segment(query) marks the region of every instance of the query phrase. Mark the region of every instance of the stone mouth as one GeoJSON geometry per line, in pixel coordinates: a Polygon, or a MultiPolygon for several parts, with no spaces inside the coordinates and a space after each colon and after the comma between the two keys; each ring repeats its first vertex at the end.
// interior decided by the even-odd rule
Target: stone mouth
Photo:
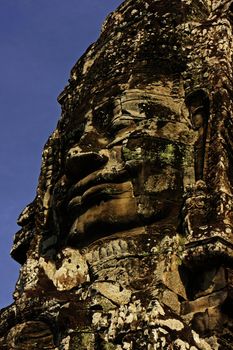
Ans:
{"type": "Polygon", "coordinates": [[[122,183],[131,179],[135,178],[140,170],[143,162],[140,160],[130,160],[119,166],[108,168],[104,168],[91,173],[80,180],[74,183],[70,188],[68,192],[68,198],[69,202],[72,198],[79,196],[83,196],[85,192],[86,192],[93,187],[100,185],[113,184],[117,184],[122,183]]]}
{"type": "Polygon", "coordinates": [[[90,240],[92,242],[98,239],[115,233],[123,230],[127,230],[140,224],[141,225],[137,210],[137,205],[134,197],[132,179],[136,177],[141,167],[141,162],[135,161],[127,161],[123,163],[101,169],[90,174],[77,182],[70,187],[67,197],[67,208],[68,218],[70,226],[69,237],[70,244],[80,245],[85,244],[86,246],[90,240]]]}
{"type": "Polygon", "coordinates": [[[71,187],[69,191],[68,196],[70,198],[70,202],[74,197],[81,197],[85,195],[88,191],[92,191],[92,188],[99,187],[97,186],[103,185],[103,187],[110,183],[114,184],[115,183],[120,183],[128,179],[129,177],[129,172],[123,167],[119,169],[111,169],[111,171],[107,170],[100,172],[101,171],[94,172],[76,183],[71,187]]]}
{"type": "Polygon", "coordinates": [[[104,183],[97,185],[95,185],[89,188],[81,195],[74,195],[74,197],[69,201],[68,206],[68,211],[72,211],[74,210],[76,211],[84,207],[89,208],[90,206],[99,204],[100,202],[104,200],[105,201],[110,200],[116,198],[121,198],[124,194],[128,192],[127,190],[122,190],[122,186],[120,185],[124,184],[124,182],[122,183],[104,183]]]}

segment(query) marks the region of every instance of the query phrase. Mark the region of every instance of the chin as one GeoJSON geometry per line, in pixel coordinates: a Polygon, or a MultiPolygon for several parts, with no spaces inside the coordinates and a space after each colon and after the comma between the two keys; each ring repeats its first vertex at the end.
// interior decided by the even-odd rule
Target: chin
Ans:
{"type": "Polygon", "coordinates": [[[129,197],[131,198],[122,198],[112,199],[107,201],[103,201],[96,205],[90,208],[84,213],[75,219],[73,224],[69,233],[69,241],[78,245],[83,246],[96,240],[117,233],[115,232],[125,231],[141,224],[139,218],[137,211],[137,206],[135,198],[129,197]]]}

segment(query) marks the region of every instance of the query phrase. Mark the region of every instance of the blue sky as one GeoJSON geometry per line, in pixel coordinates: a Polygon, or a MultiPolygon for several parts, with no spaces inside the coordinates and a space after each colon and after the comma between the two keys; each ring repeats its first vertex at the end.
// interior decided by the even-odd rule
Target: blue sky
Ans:
{"type": "Polygon", "coordinates": [[[14,233],[19,229],[16,224],[17,217],[23,208],[34,198],[39,174],[42,148],[49,135],[55,127],[60,114],[60,109],[56,99],[67,83],[71,68],[88,46],[99,37],[101,24],[108,13],[114,10],[122,1],[117,0],[0,0],[0,43],[1,47],[0,66],[0,118],[1,122],[0,133],[1,146],[0,151],[0,308],[6,306],[12,302],[12,294],[18,275],[20,266],[9,257],[14,233]]]}

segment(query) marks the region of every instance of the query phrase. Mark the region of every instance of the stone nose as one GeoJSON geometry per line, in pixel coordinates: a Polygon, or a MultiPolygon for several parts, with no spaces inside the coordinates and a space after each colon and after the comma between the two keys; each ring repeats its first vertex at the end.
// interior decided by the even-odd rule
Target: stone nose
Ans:
{"type": "Polygon", "coordinates": [[[68,176],[69,177],[74,180],[79,180],[90,174],[95,171],[102,167],[108,160],[108,157],[95,152],[78,152],[74,150],[70,150],[67,155],[66,160],[66,172],[68,176]]]}

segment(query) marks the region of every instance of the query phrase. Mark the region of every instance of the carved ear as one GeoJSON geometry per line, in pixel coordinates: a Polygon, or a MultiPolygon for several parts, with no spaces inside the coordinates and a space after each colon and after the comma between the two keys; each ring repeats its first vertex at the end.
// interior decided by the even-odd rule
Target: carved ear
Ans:
{"type": "Polygon", "coordinates": [[[206,91],[205,90],[200,88],[201,89],[195,89],[189,92],[186,96],[186,103],[192,102],[191,101],[191,100],[197,97],[200,98],[204,99],[203,100],[207,98],[208,100],[208,95],[206,91]]]}
{"type": "Polygon", "coordinates": [[[209,116],[209,98],[207,94],[204,90],[200,89],[198,89],[189,93],[186,97],[185,102],[187,107],[189,111],[189,116],[191,120],[192,127],[196,130],[198,129],[195,125],[195,121],[194,123],[195,118],[198,114],[202,115],[202,127],[205,127],[207,124],[209,116]]]}
{"type": "Polygon", "coordinates": [[[206,91],[202,89],[197,89],[192,91],[188,94],[187,95],[185,99],[185,102],[188,108],[191,108],[191,106],[198,108],[202,106],[203,106],[206,112],[209,110],[209,99],[208,95],[206,91]]]}
{"type": "Polygon", "coordinates": [[[231,3],[229,7],[229,15],[232,20],[233,20],[233,3],[231,3]]]}

